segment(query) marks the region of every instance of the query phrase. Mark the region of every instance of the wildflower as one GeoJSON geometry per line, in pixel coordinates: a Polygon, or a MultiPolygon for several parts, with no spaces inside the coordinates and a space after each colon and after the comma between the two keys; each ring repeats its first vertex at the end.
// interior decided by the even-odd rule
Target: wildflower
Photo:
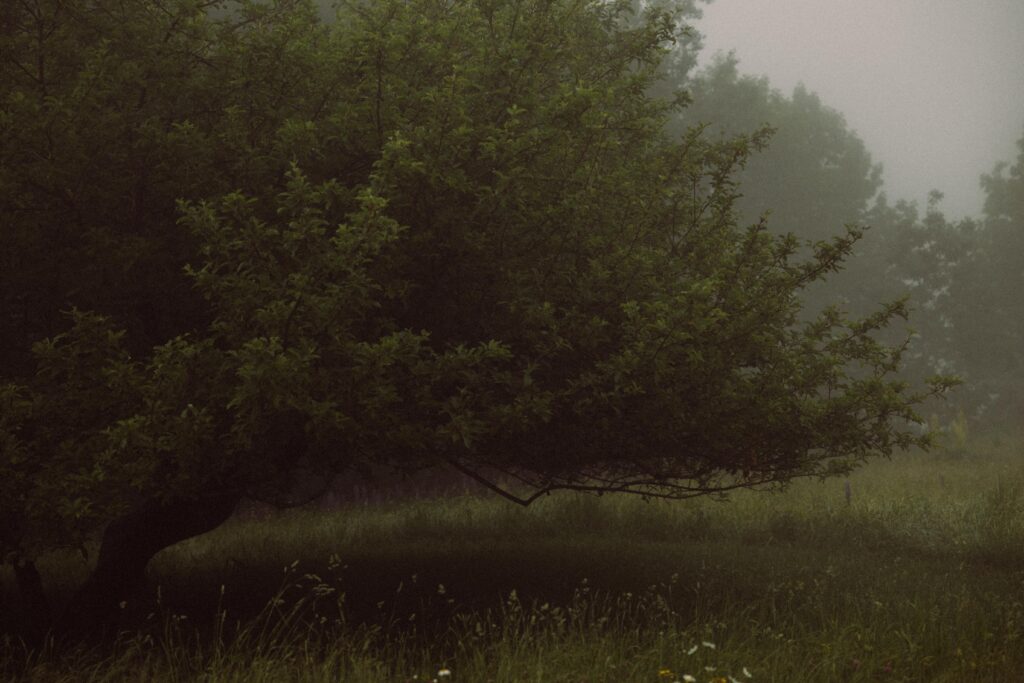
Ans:
{"type": "Polygon", "coordinates": [[[710,683],[728,683],[727,679],[724,677],[716,677],[712,679],[711,679],[710,683]]]}
{"type": "Polygon", "coordinates": [[[747,678],[752,678],[752,674],[745,666],[742,670],[743,675],[747,678]]]}
{"type": "Polygon", "coordinates": [[[707,648],[712,649],[716,649],[716,645],[712,642],[708,641],[702,641],[702,645],[707,648]]]}
{"type": "Polygon", "coordinates": [[[447,668],[441,668],[437,673],[437,678],[446,678],[451,676],[452,674],[451,670],[447,668]]]}
{"type": "Polygon", "coordinates": [[[685,683],[696,683],[697,679],[693,676],[689,674],[684,674],[681,680],[685,683]]]}
{"type": "Polygon", "coordinates": [[[670,669],[666,668],[661,668],[658,672],[658,677],[661,679],[670,679],[674,677],[673,673],[670,669]]]}
{"type": "Polygon", "coordinates": [[[686,654],[688,655],[692,655],[697,651],[699,646],[695,645],[688,650],[687,650],[686,654]]]}

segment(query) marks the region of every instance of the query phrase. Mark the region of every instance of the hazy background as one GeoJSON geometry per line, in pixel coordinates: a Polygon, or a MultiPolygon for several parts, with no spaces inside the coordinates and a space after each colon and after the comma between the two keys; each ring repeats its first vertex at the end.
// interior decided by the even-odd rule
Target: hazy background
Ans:
{"type": "Polygon", "coordinates": [[[716,53],[735,49],[741,72],[768,76],[773,86],[788,95],[799,81],[821,96],[824,103],[844,113],[848,124],[865,142],[874,159],[884,165],[885,190],[892,199],[914,199],[923,205],[931,188],[945,192],[944,210],[949,216],[978,215],[983,200],[977,179],[998,161],[1009,160],[1024,129],[1024,0],[715,0],[704,8],[704,18],[695,25],[706,37],[701,63],[707,63],[716,53]]]}

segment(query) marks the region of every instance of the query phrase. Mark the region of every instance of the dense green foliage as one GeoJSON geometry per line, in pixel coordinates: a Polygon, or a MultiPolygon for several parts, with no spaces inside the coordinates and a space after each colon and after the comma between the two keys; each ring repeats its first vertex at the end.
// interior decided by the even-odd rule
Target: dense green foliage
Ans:
{"type": "MultiPolygon", "coordinates": [[[[74,5],[40,0],[4,8],[0,180],[5,265],[0,314],[5,323],[0,465],[0,550],[31,558],[48,547],[82,544],[111,521],[99,567],[144,566],[156,547],[121,561],[150,519],[175,516],[178,505],[247,496],[283,501],[337,472],[369,465],[406,470],[448,465],[525,501],[559,488],[685,497],[847,471],[854,463],[923,441],[903,429],[918,403],[948,382],[913,389],[897,378],[905,346],[881,344],[876,335],[906,308],[890,303],[857,320],[836,310],[800,315],[800,294],[841,266],[860,234],[854,227],[797,258],[798,241],[739,223],[737,176],[763,136],[716,138],[696,129],[666,132],[683,99],[651,96],[680,30],[670,12],[654,8],[635,15],[627,3],[522,1],[349,3],[326,25],[309,2],[231,3],[91,1],[74,5]]],[[[871,170],[862,154],[852,166],[872,188],[871,170]]],[[[823,116],[810,95],[795,104],[823,116]]],[[[825,181],[841,190],[845,174],[825,181]]]]}

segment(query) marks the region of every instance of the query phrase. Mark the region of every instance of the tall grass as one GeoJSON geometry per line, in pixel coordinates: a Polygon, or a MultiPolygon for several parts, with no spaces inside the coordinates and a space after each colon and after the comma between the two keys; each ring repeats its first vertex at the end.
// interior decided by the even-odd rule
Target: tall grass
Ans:
{"type": "MultiPolygon", "coordinates": [[[[27,680],[426,681],[490,681],[697,681],[1024,681],[1024,453],[1006,447],[1000,452],[962,458],[910,455],[871,464],[851,477],[849,505],[841,481],[799,482],[782,494],[738,493],[728,501],[648,502],[626,497],[551,496],[524,510],[497,500],[468,497],[331,510],[299,510],[261,520],[234,520],[220,530],[163,552],[153,563],[150,582],[125,607],[125,623],[133,628],[113,650],[36,653],[22,673],[27,680]]],[[[80,559],[54,556],[45,568],[51,589],[74,584],[86,569],[80,559]]],[[[6,645],[13,663],[17,645],[6,645]]]]}

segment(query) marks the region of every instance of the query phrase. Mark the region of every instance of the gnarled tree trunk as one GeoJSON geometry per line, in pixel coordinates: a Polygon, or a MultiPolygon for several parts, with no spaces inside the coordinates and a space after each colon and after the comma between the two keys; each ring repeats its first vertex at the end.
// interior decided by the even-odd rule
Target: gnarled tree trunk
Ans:
{"type": "Polygon", "coordinates": [[[10,560],[13,567],[17,592],[14,612],[18,615],[15,635],[20,637],[30,649],[37,649],[43,642],[51,624],[51,615],[50,606],[43,589],[41,577],[33,561],[18,557],[14,557],[10,560]]]}
{"type": "Polygon", "coordinates": [[[116,626],[121,603],[131,588],[142,580],[147,563],[159,551],[176,543],[214,529],[229,518],[240,498],[238,493],[220,493],[197,498],[150,501],[110,523],[104,533],[94,571],[73,596],[54,625],[54,633],[63,640],[92,639],[106,635],[116,626]]]}

